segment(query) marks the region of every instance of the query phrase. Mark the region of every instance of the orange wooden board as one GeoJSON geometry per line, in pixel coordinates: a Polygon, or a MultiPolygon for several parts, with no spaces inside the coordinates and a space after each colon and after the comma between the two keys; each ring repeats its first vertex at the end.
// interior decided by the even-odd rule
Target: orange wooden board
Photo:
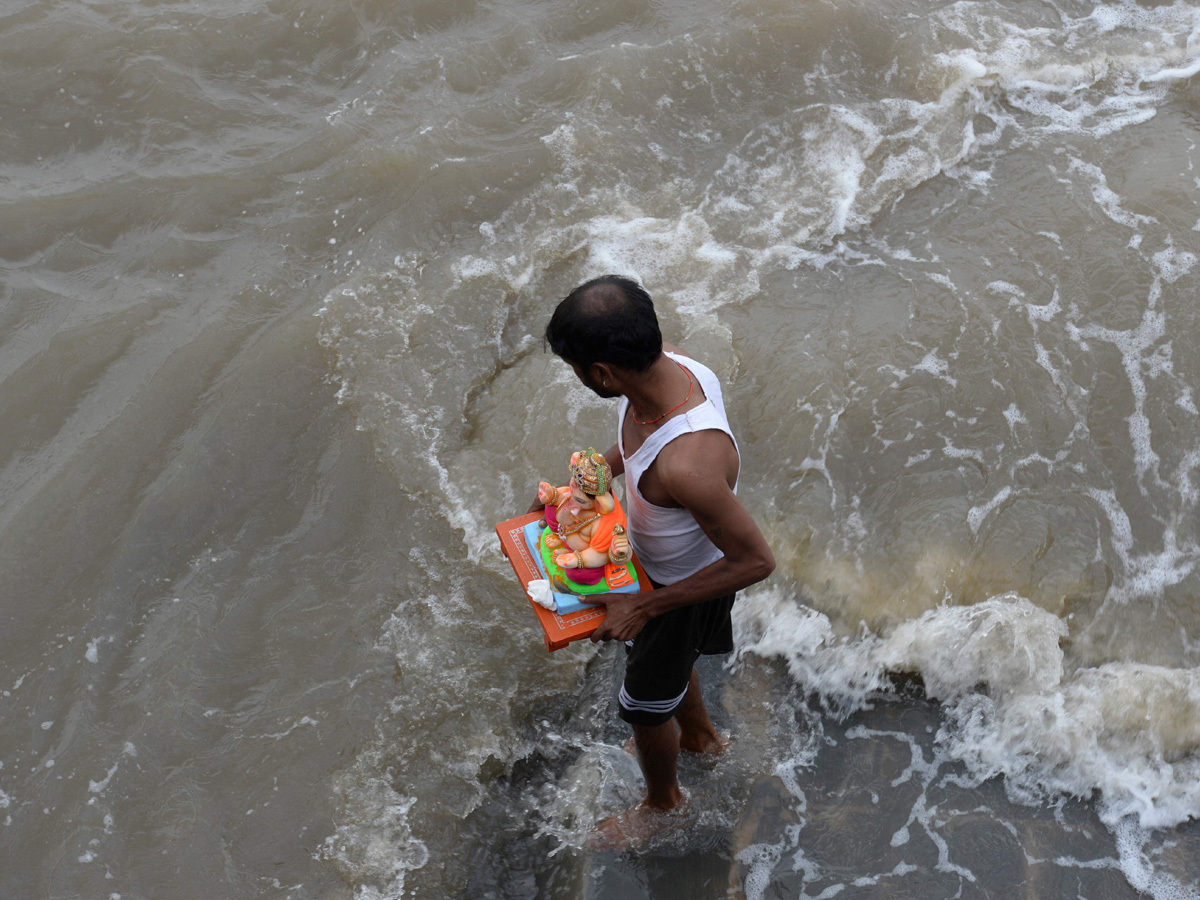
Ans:
{"type": "MultiPolygon", "coordinates": [[[[587,638],[596,630],[605,617],[605,610],[601,607],[582,609],[563,615],[548,610],[533,602],[526,593],[526,599],[536,614],[543,631],[547,648],[551,651],[563,648],[571,642],[587,638]]],[[[530,581],[543,577],[525,540],[523,529],[528,523],[536,521],[542,517],[540,513],[534,512],[513,518],[500,523],[496,527],[502,550],[510,562],[524,591],[530,581]]],[[[633,562],[643,591],[652,589],[648,577],[635,555],[633,562]]]]}

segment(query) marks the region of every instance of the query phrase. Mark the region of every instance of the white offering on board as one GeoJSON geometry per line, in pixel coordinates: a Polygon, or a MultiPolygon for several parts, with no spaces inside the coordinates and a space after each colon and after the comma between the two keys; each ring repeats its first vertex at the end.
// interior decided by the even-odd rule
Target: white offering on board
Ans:
{"type": "Polygon", "coordinates": [[[526,590],[533,602],[553,612],[557,610],[557,603],[548,580],[544,579],[534,579],[527,584],[526,590]]]}

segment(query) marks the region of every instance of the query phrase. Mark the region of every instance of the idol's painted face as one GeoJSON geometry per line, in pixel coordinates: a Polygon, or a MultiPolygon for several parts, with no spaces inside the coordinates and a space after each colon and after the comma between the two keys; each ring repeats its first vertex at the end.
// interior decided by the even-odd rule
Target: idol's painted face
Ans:
{"type": "Polygon", "coordinates": [[[572,498],[579,507],[585,509],[590,509],[594,504],[594,498],[586,494],[579,485],[576,477],[572,477],[570,484],[570,490],[572,498]]]}

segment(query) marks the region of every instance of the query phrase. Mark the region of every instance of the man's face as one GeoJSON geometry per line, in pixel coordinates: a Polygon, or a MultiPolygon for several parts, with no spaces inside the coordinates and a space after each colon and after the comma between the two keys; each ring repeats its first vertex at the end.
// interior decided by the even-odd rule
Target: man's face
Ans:
{"type": "Polygon", "coordinates": [[[575,362],[567,361],[580,381],[585,386],[598,396],[604,399],[611,399],[620,396],[618,392],[604,386],[592,377],[575,362]]]}

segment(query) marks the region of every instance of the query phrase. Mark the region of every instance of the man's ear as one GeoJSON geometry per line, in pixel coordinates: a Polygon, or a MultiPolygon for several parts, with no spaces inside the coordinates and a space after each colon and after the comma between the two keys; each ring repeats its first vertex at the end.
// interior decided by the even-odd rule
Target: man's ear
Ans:
{"type": "Polygon", "coordinates": [[[610,363],[603,362],[594,362],[589,368],[590,373],[595,380],[595,383],[599,384],[603,387],[610,387],[613,380],[614,371],[610,363]]]}

